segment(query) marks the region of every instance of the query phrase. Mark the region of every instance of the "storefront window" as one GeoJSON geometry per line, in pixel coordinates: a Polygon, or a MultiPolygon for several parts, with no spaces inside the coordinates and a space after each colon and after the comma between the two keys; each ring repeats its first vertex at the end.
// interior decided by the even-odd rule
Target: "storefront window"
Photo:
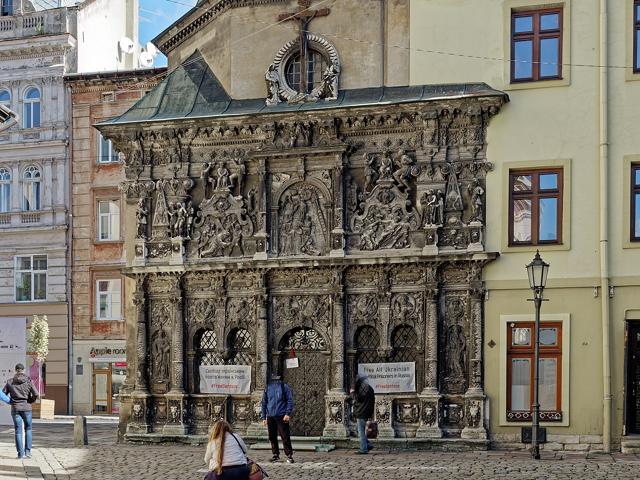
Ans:
{"type": "Polygon", "coordinates": [[[115,362],[111,363],[103,362],[94,362],[92,371],[93,383],[93,407],[92,409],[94,414],[118,414],[120,410],[119,392],[125,380],[127,366],[126,362],[115,362]]]}

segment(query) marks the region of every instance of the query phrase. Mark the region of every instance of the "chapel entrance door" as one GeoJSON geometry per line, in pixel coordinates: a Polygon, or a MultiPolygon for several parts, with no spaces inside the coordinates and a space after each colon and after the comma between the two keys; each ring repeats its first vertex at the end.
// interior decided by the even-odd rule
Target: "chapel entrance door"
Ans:
{"type": "Polygon", "coordinates": [[[325,415],[326,371],[327,349],[326,342],[316,330],[308,328],[299,328],[290,331],[283,338],[280,345],[281,361],[284,382],[288,383],[293,392],[295,404],[295,408],[291,421],[291,434],[295,436],[321,436],[325,425],[325,415]],[[290,357],[294,351],[300,365],[296,368],[287,368],[285,360],[290,357]]]}
{"type": "Polygon", "coordinates": [[[627,355],[626,404],[626,432],[628,435],[633,434],[640,434],[640,326],[639,322],[627,322],[628,331],[627,344],[627,355]]]}

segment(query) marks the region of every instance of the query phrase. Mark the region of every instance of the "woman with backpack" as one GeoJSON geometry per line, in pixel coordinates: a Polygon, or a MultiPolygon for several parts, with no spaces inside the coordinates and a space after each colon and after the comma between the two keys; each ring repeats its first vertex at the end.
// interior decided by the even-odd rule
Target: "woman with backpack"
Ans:
{"type": "Polygon", "coordinates": [[[31,458],[32,442],[32,408],[31,404],[37,400],[38,394],[30,379],[24,372],[24,365],[20,363],[15,366],[15,374],[13,378],[9,380],[3,389],[4,393],[9,396],[15,432],[15,442],[18,455],[18,459],[27,458],[31,458]],[[23,425],[24,423],[25,438],[23,446],[23,425]]]}
{"type": "Polygon", "coordinates": [[[249,468],[246,454],[247,448],[243,440],[238,435],[234,434],[229,423],[223,420],[218,420],[211,430],[204,460],[210,471],[205,478],[205,480],[249,480],[249,468]]]}

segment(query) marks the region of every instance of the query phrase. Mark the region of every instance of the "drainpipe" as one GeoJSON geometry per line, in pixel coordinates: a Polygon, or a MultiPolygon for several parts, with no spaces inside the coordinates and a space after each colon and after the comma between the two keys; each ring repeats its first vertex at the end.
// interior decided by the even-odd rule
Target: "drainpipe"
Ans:
{"type": "Polygon", "coordinates": [[[610,284],[609,271],[608,244],[608,171],[609,163],[608,112],[609,108],[608,89],[608,0],[600,0],[600,55],[599,62],[600,66],[599,105],[599,131],[600,207],[599,211],[600,255],[601,316],[602,327],[603,389],[603,424],[602,429],[604,451],[608,453],[611,449],[611,436],[612,404],[611,381],[610,342],[610,305],[609,288],[610,284]]]}
{"type": "Polygon", "coordinates": [[[381,86],[385,87],[387,82],[386,75],[388,57],[387,52],[388,52],[387,39],[387,7],[386,0],[381,0],[381,26],[380,24],[382,58],[381,59],[381,86]]]}
{"type": "Polygon", "coordinates": [[[73,414],[73,402],[74,392],[73,388],[74,378],[74,359],[73,336],[73,304],[72,285],[73,263],[72,240],[73,242],[73,211],[72,207],[73,169],[73,150],[72,146],[73,134],[73,116],[71,87],[65,88],[65,99],[69,122],[67,126],[66,153],[66,167],[67,175],[65,193],[64,192],[67,228],[66,235],[66,243],[67,261],[66,282],[68,317],[68,328],[67,332],[68,338],[67,366],[68,382],[67,412],[69,415],[73,414]]]}

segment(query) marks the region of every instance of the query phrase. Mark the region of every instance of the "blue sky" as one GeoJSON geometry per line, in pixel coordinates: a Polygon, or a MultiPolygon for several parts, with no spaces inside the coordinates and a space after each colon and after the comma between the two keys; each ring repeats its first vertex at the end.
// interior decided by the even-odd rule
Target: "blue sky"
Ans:
{"type": "MultiPolygon", "coordinates": [[[[139,0],[140,5],[139,20],[140,18],[139,39],[140,44],[144,45],[156,36],[194,6],[197,0],[139,0]]],[[[156,59],[155,66],[166,66],[166,59],[161,53],[156,59]]]]}

